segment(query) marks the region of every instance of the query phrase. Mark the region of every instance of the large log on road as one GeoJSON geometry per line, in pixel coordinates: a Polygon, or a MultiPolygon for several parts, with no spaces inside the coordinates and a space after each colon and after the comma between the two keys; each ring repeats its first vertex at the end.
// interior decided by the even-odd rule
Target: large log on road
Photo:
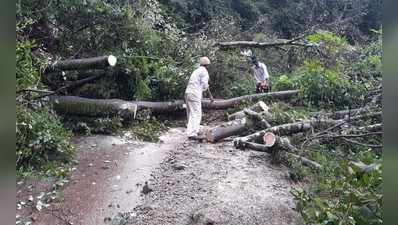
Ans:
{"type": "Polygon", "coordinates": [[[62,114],[90,117],[99,117],[114,116],[118,115],[125,119],[134,119],[137,112],[138,105],[132,102],[125,101],[116,99],[102,100],[97,100],[78,97],[72,96],[51,96],[50,99],[52,101],[54,109],[59,113],[62,114]]]}
{"type": "MultiPolygon", "coordinates": [[[[64,114],[68,114],[84,116],[101,116],[104,114],[108,115],[117,113],[117,111],[113,110],[102,112],[104,104],[108,106],[116,104],[131,105],[137,105],[137,112],[145,109],[149,110],[155,114],[171,114],[184,111],[184,101],[181,100],[165,102],[132,101],[127,101],[116,99],[91,99],[73,96],[53,96],[49,99],[56,103],[55,105],[58,112],[64,114]],[[87,106],[90,110],[86,110],[87,106]]],[[[211,110],[232,108],[246,101],[255,101],[259,99],[276,99],[280,100],[287,99],[293,96],[297,95],[298,91],[284,91],[282,92],[277,92],[244,96],[225,100],[217,100],[213,102],[209,100],[203,100],[202,105],[203,109],[211,110]]]]}
{"type": "Polygon", "coordinates": [[[81,116],[89,116],[96,117],[117,115],[123,112],[127,118],[134,118],[137,112],[147,109],[152,111],[154,113],[168,113],[172,112],[183,111],[183,101],[167,102],[156,102],[134,101],[126,101],[118,99],[91,99],[73,96],[53,96],[50,98],[53,103],[55,110],[61,114],[65,114],[81,116]]]}
{"type": "Polygon", "coordinates": [[[297,90],[288,90],[290,91],[286,91],[274,92],[257,94],[249,95],[222,100],[214,100],[216,101],[212,102],[209,100],[204,100],[202,101],[202,105],[203,109],[214,109],[212,110],[221,109],[225,109],[232,108],[236,107],[245,102],[252,102],[262,100],[276,100],[281,101],[290,99],[293,97],[298,95],[299,91],[297,90]]]}
{"type": "Polygon", "coordinates": [[[99,69],[104,69],[108,67],[113,67],[115,66],[117,62],[117,58],[112,55],[108,55],[110,56],[103,56],[90,58],[78,59],[67,60],[57,61],[52,64],[45,69],[44,73],[48,73],[53,72],[71,70],[78,70],[99,69]]]}
{"type": "MultiPolygon", "coordinates": [[[[213,143],[225,138],[236,135],[242,135],[247,131],[252,129],[257,130],[264,129],[272,126],[267,122],[265,115],[255,112],[249,109],[244,110],[245,117],[241,119],[237,119],[220,125],[213,128],[208,129],[206,133],[206,137],[207,141],[213,143]]],[[[271,116],[268,112],[263,112],[268,115],[271,116]]]]}
{"type": "Polygon", "coordinates": [[[247,120],[248,119],[244,118],[242,119],[238,119],[218,126],[213,128],[208,129],[206,133],[206,140],[212,143],[216,142],[227,137],[233,136],[235,135],[244,133],[247,129],[248,127],[247,120]]]}

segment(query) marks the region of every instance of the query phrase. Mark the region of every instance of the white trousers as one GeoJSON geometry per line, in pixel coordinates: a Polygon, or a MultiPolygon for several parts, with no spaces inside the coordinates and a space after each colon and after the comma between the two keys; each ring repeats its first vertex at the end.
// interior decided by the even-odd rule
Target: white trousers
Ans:
{"type": "Polygon", "coordinates": [[[202,115],[202,113],[201,100],[189,93],[185,95],[185,101],[187,108],[187,117],[188,121],[187,126],[187,133],[188,137],[198,136],[198,134],[200,130],[200,126],[202,115]]]}

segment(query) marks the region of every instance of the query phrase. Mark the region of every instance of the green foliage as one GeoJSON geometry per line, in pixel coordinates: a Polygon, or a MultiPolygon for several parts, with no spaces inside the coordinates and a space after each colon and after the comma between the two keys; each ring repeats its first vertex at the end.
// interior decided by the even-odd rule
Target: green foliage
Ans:
{"type": "Polygon", "coordinates": [[[71,130],[76,134],[84,135],[99,134],[107,134],[105,135],[117,134],[122,128],[123,130],[123,125],[121,119],[117,117],[107,118],[93,118],[77,117],[73,117],[69,116],[63,118],[63,120],[65,127],[71,130]]]}
{"type": "Polygon", "coordinates": [[[369,225],[382,224],[382,176],[381,161],[375,154],[370,151],[362,151],[352,154],[345,158],[340,159],[328,153],[322,153],[324,158],[323,164],[326,168],[319,174],[315,176],[316,181],[309,190],[297,189],[293,193],[298,201],[298,208],[304,220],[305,224],[328,224],[332,225],[336,224],[360,224],[369,225]],[[350,159],[360,163],[349,163],[350,159]]]}
{"type": "Polygon", "coordinates": [[[42,166],[52,162],[68,163],[72,159],[73,153],[73,149],[69,142],[71,137],[71,133],[64,129],[58,117],[47,108],[41,108],[33,111],[21,106],[17,106],[16,134],[17,138],[16,143],[16,151],[17,159],[16,161],[17,169],[24,170],[28,170],[32,169],[36,170],[40,170],[42,166]]]}
{"type": "Polygon", "coordinates": [[[299,120],[305,119],[308,117],[308,113],[305,109],[301,109],[297,107],[293,107],[284,103],[280,102],[276,102],[278,103],[273,103],[270,108],[270,112],[272,113],[272,116],[277,124],[281,124],[292,123],[299,120]]]}
{"type": "MultiPolygon", "coordinates": [[[[38,46],[33,41],[27,40],[17,40],[16,45],[16,86],[17,90],[24,89],[32,86],[38,84],[40,77],[40,70],[42,63],[38,58],[33,56],[32,51],[33,47],[34,48],[38,46]]],[[[19,32],[29,25],[32,21],[24,23],[21,22],[17,24],[17,32],[19,32]]]]}
{"type": "Polygon", "coordinates": [[[277,82],[272,82],[272,87],[274,91],[278,91],[291,90],[294,88],[294,85],[290,78],[286,75],[282,75],[275,81],[277,82]]]}
{"type": "Polygon", "coordinates": [[[318,32],[314,34],[307,36],[307,40],[312,43],[320,44],[323,43],[325,44],[330,52],[336,52],[340,49],[338,48],[347,47],[348,43],[346,40],[346,39],[340,37],[331,32],[325,31],[322,32],[318,32]]]}
{"type": "Polygon", "coordinates": [[[210,78],[210,87],[215,89],[214,93],[225,98],[235,97],[254,93],[256,85],[252,74],[251,73],[250,66],[246,63],[242,65],[238,66],[237,64],[240,60],[239,53],[235,52],[229,53],[218,52],[209,70],[210,78]]]}
{"type": "Polygon", "coordinates": [[[324,62],[324,66],[328,68],[338,67],[345,60],[345,56],[349,51],[351,46],[350,46],[345,38],[337,35],[332,32],[326,31],[318,31],[317,33],[307,36],[307,40],[312,43],[316,44],[318,47],[318,51],[324,56],[320,58],[324,62]]]}
{"type": "Polygon", "coordinates": [[[366,85],[370,86],[369,89],[373,85],[378,84],[382,77],[382,46],[381,35],[380,39],[372,43],[368,46],[361,50],[360,54],[359,59],[352,67],[351,76],[356,77],[366,85]]]}
{"type": "Polygon", "coordinates": [[[163,131],[167,128],[166,127],[163,123],[159,121],[148,112],[141,115],[140,116],[139,120],[134,122],[132,125],[132,130],[135,136],[142,141],[157,142],[159,141],[159,137],[162,131],[163,131]]]}
{"type": "Polygon", "coordinates": [[[31,54],[31,48],[35,46],[31,43],[32,42],[27,41],[25,42],[17,42],[16,51],[16,73],[17,89],[21,89],[26,88],[35,84],[39,79],[39,74],[38,72],[33,66],[34,63],[31,54]]]}
{"type": "Polygon", "coordinates": [[[363,87],[350,82],[350,81],[342,76],[338,70],[325,69],[319,61],[314,61],[310,62],[306,62],[305,65],[298,69],[295,75],[295,84],[300,90],[300,96],[304,99],[307,104],[317,106],[323,106],[339,108],[343,108],[347,106],[352,106],[361,103],[361,99],[363,99],[363,87]]]}

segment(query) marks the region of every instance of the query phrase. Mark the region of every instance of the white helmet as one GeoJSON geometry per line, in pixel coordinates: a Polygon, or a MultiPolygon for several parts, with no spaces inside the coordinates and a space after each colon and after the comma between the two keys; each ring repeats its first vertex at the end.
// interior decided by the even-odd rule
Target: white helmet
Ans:
{"type": "Polygon", "coordinates": [[[209,65],[210,63],[210,61],[208,57],[201,57],[199,61],[200,65],[204,66],[205,65],[209,65]]]}

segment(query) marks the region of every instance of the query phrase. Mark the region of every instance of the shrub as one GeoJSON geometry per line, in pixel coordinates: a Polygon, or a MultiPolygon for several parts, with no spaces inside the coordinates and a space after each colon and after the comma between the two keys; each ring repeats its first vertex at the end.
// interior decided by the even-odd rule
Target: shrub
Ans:
{"type": "Polygon", "coordinates": [[[338,70],[325,69],[319,61],[313,61],[311,62],[306,62],[305,65],[297,70],[295,76],[295,85],[300,91],[301,96],[308,105],[313,105],[317,107],[321,106],[325,106],[339,108],[343,108],[349,106],[359,105],[363,99],[363,94],[364,90],[362,86],[352,83],[347,79],[340,75],[338,70]]]}
{"type": "Polygon", "coordinates": [[[52,162],[56,160],[62,163],[67,163],[72,159],[73,153],[73,149],[70,143],[71,133],[63,127],[58,117],[47,108],[41,108],[33,111],[21,106],[17,106],[16,117],[17,115],[16,126],[16,153],[17,157],[16,162],[17,169],[24,170],[35,169],[39,169],[47,163],[52,162]]]}
{"type": "Polygon", "coordinates": [[[367,225],[375,225],[383,223],[382,216],[383,212],[382,207],[382,177],[381,160],[374,153],[365,150],[355,154],[354,153],[345,159],[339,159],[327,153],[320,153],[324,156],[323,164],[326,168],[320,174],[316,176],[313,186],[307,190],[297,189],[293,193],[298,201],[298,209],[304,220],[305,224],[345,224],[352,225],[356,224],[367,225]],[[354,164],[349,163],[349,159],[359,162],[354,164]]]}
{"type": "Polygon", "coordinates": [[[281,75],[276,81],[272,83],[272,87],[274,91],[279,91],[290,90],[294,89],[294,85],[292,81],[291,80],[287,75],[281,75]]]}

